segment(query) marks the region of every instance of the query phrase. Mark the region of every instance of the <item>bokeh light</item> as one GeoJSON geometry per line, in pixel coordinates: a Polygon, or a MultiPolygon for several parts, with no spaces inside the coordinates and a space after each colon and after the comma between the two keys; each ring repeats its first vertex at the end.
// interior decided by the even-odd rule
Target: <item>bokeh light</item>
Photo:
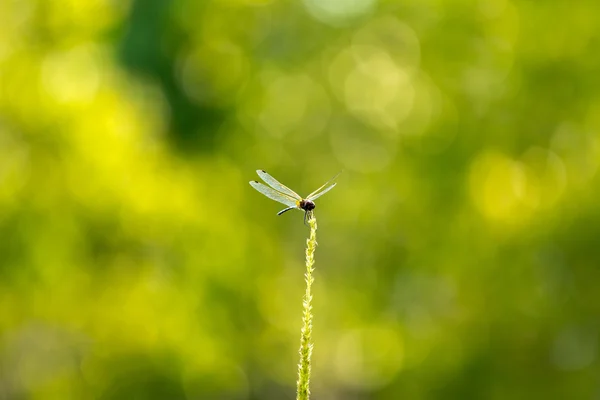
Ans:
{"type": "Polygon", "coordinates": [[[314,291],[314,340],[312,392],[318,399],[593,399],[599,395],[600,235],[600,97],[598,89],[600,15],[596,2],[528,2],[523,0],[437,1],[353,0],[236,0],[22,1],[0,1],[0,399],[267,399],[294,398],[303,278],[303,253],[307,230],[298,211],[277,217],[278,205],[256,193],[247,183],[263,167],[304,196],[342,169],[337,187],[316,202],[319,224],[314,291]]]}

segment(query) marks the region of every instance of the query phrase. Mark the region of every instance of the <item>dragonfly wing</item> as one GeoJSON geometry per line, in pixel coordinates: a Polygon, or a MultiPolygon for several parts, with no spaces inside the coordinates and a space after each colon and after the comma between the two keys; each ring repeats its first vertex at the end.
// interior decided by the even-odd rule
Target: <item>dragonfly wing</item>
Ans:
{"type": "Polygon", "coordinates": [[[324,189],[317,193],[308,197],[307,199],[312,201],[320,197],[329,191],[338,184],[336,183],[332,183],[324,189]]]}
{"type": "Polygon", "coordinates": [[[333,188],[337,183],[333,181],[340,175],[341,171],[337,174],[327,182],[313,192],[307,196],[306,200],[314,200],[319,197],[321,196],[333,188]]]}
{"type": "Polygon", "coordinates": [[[257,170],[257,173],[263,181],[276,190],[287,195],[291,196],[297,200],[301,200],[301,197],[295,192],[279,182],[265,171],[263,170],[257,170]]]}
{"type": "Polygon", "coordinates": [[[297,200],[288,195],[277,191],[259,182],[255,181],[249,181],[250,185],[258,191],[271,199],[281,203],[289,207],[297,207],[297,200]]]}

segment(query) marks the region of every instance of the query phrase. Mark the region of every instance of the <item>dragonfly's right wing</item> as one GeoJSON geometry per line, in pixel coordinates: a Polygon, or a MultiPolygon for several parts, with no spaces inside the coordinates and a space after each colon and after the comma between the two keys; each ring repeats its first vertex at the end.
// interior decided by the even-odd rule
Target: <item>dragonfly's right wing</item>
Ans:
{"type": "Polygon", "coordinates": [[[249,181],[250,185],[258,191],[271,199],[281,203],[289,207],[297,207],[297,200],[288,195],[277,191],[259,182],[255,181],[249,181]]]}
{"type": "Polygon", "coordinates": [[[332,189],[332,188],[336,186],[337,182],[335,182],[336,178],[340,175],[342,171],[341,171],[320,187],[306,197],[306,199],[311,200],[311,201],[316,199],[332,189]]]}
{"type": "Polygon", "coordinates": [[[311,195],[307,197],[307,199],[313,201],[320,197],[329,191],[338,184],[336,183],[338,182],[333,182],[335,183],[331,183],[323,189],[319,191],[316,192],[316,194],[311,194],[311,195]]]}
{"type": "Polygon", "coordinates": [[[279,182],[265,171],[263,170],[257,170],[257,174],[259,175],[261,179],[269,185],[276,190],[292,197],[297,200],[301,200],[301,197],[295,192],[279,182]]]}

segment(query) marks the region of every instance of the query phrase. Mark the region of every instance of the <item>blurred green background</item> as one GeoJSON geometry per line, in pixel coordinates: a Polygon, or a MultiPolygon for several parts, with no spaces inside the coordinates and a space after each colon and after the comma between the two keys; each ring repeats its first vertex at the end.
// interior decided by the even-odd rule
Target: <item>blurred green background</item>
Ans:
{"type": "Polygon", "coordinates": [[[319,222],[314,301],[313,395],[318,399],[600,399],[600,255],[600,7],[597,1],[459,0],[171,0],[0,0],[0,399],[295,399],[306,229],[297,211],[275,216],[282,207],[249,187],[260,167],[304,195],[343,169],[338,186],[316,203],[319,222]]]}

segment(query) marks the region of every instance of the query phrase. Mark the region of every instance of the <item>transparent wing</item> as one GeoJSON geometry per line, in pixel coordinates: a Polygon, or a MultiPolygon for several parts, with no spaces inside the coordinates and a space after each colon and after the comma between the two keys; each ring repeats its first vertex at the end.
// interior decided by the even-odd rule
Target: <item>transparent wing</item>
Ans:
{"type": "Polygon", "coordinates": [[[257,173],[261,179],[265,182],[270,186],[276,190],[292,197],[298,200],[303,199],[295,192],[279,182],[265,171],[263,170],[257,170],[257,173]]]}
{"type": "Polygon", "coordinates": [[[298,207],[295,199],[283,193],[281,193],[259,182],[255,181],[249,181],[250,185],[258,191],[271,199],[281,203],[289,207],[298,207]]]}
{"type": "Polygon", "coordinates": [[[327,182],[316,190],[307,196],[306,200],[314,200],[321,196],[332,189],[336,184],[335,179],[339,176],[342,171],[341,171],[337,174],[327,182]]]}
{"type": "Polygon", "coordinates": [[[320,197],[329,191],[334,187],[335,187],[337,183],[333,183],[331,184],[321,191],[315,194],[308,197],[307,199],[312,201],[320,197]]]}

